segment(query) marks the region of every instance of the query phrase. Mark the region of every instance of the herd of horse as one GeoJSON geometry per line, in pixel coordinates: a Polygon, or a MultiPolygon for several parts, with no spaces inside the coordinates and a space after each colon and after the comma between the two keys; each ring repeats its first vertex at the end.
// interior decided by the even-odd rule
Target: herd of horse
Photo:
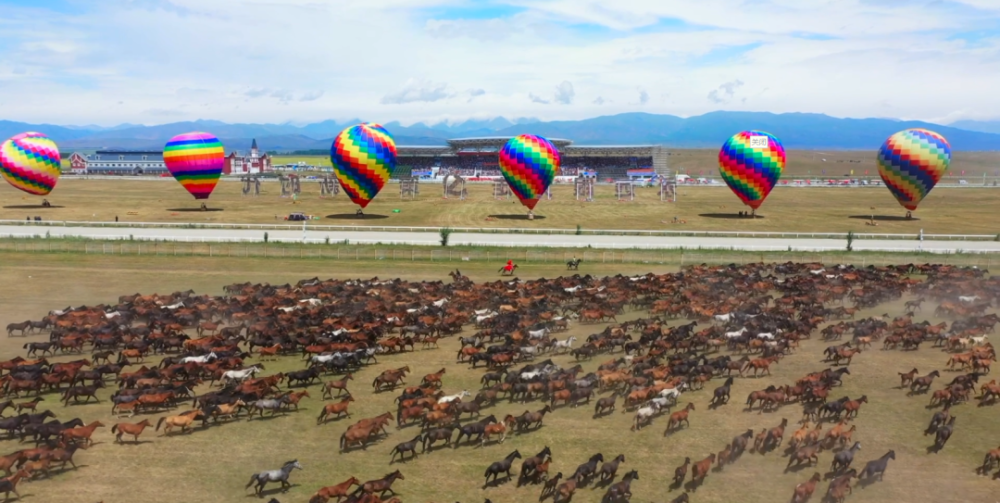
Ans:
{"type": "MultiPolygon", "coordinates": [[[[294,285],[232,284],[219,297],[191,292],[123,296],[114,304],[61,309],[39,320],[8,325],[8,334],[48,333],[48,341],[25,343],[26,356],[0,362],[0,385],[7,400],[0,405],[0,435],[37,444],[0,458],[8,477],[0,480],[0,491],[16,491],[17,482],[72,465],[75,450],[88,448],[102,421],[60,420],[39,405],[88,403],[110,390],[111,414],[120,417],[163,413],[158,419],[112,424],[115,443],[137,442],[147,427],[188,433],[212,423],[295,413],[313,385],[323,387],[317,425],[351,419],[351,404],[363,397],[348,384],[369,366],[403,352],[435,348],[442,337],[457,338],[456,364],[482,370],[481,389],[446,394],[447,365],[408,386],[409,366],[387,368],[373,378],[370,394],[395,393],[394,410],[352,422],[338,438],[342,456],[389,438],[391,425],[420,431],[391,449],[389,464],[427,455],[446,447],[501,445],[509,435],[535,435],[548,415],[587,404],[598,421],[617,410],[633,413],[632,431],[639,431],[666,416],[664,435],[683,435],[706,412],[728,407],[735,379],[766,376],[805,340],[819,335],[828,367],[748,394],[745,411],[781,413],[792,404],[802,408],[801,426],[786,437],[787,417],[774,427],[737,433],[719,452],[695,453],[674,471],[674,489],[686,489],[674,501],[687,501],[712,472],[734,464],[746,453],[765,455],[783,450],[789,472],[816,466],[823,451],[833,452],[826,499],[838,503],[850,496],[853,478],[863,485],[882,478],[895,451],[867,462],[860,471],[851,466],[863,443],[853,422],[866,407],[868,395],[838,397],[837,389],[850,375],[851,363],[880,341],[884,350],[915,351],[926,343],[948,352],[948,363],[923,375],[916,369],[899,373],[902,388],[911,396],[929,393],[936,411],[924,435],[934,435],[934,451],[942,450],[955,431],[955,408],[975,397],[985,406],[1000,398],[997,382],[981,383],[997,355],[988,339],[1000,317],[985,312],[1000,298],[1000,283],[976,268],[918,265],[861,268],[789,263],[686,267],[676,274],[598,277],[576,275],[552,279],[475,282],[455,271],[451,283],[392,280],[303,280],[294,285]],[[910,295],[904,316],[857,318],[857,312],[910,295]],[[952,318],[950,325],[913,321],[927,300],[938,302],[937,313],[952,318]],[[583,339],[559,336],[571,324],[609,323],[583,339]],[[690,391],[703,389],[718,379],[705,406],[681,399],[690,391]],[[946,367],[962,373],[940,390],[930,390],[946,367]],[[297,360],[301,369],[269,374],[270,362],[297,360]],[[511,404],[538,403],[502,414],[488,410],[505,400],[511,404]],[[630,321],[616,322],[628,310],[640,315],[630,321]],[[583,370],[603,354],[609,356],[590,371],[583,370]],[[565,356],[572,365],[556,364],[555,355],[565,356]]],[[[541,497],[569,503],[578,488],[597,482],[606,489],[601,503],[629,502],[642,466],[617,475],[629,452],[608,459],[598,452],[567,476],[553,468],[553,450],[547,446],[526,459],[518,448],[486,467],[484,489],[514,479],[514,464],[521,459],[516,486],[541,485],[541,497]]],[[[392,485],[406,479],[398,470],[364,483],[354,477],[315,492],[310,503],[400,501],[392,485]]],[[[300,462],[292,460],[273,470],[254,473],[246,487],[262,497],[268,484],[279,483],[284,492],[300,462]]],[[[792,502],[805,503],[823,478],[818,473],[794,488],[792,502]]],[[[1000,448],[987,453],[980,470],[983,474],[1000,465],[1000,448]]]]}

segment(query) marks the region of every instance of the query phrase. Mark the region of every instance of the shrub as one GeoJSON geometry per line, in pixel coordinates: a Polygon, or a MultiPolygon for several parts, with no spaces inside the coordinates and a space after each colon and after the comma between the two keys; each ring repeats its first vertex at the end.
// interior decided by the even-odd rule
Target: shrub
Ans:
{"type": "Polygon", "coordinates": [[[440,228],[439,235],[440,233],[440,240],[441,246],[446,247],[448,246],[450,235],[453,231],[448,227],[440,228]]]}

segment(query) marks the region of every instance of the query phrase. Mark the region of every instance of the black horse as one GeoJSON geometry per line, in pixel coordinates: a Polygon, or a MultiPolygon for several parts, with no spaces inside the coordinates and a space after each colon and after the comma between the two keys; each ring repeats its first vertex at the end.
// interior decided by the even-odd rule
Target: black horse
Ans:
{"type": "Polygon", "coordinates": [[[578,270],[579,265],[583,262],[583,259],[575,258],[572,259],[568,261],[567,262],[567,270],[578,270]]]}
{"type": "Polygon", "coordinates": [[[879,480],[881,481],[890,459],[895,460],[895,454],[894,450],[890,450],[879,459],[867,462],[864,468],[858,476],[859,480],[874,478],[877,474],[879,480]]]}
{"type": "Polygon", "coordinates": [[[486,470],[484,475],[485,479],[484,488],[490,484],[490,477],[493,476],[493,483],[497,483],[499,474],[503,473],[507,474],[504,480],[512,479],[511,468],[514,459],[522,458],[520,452],[516,450],[506,456],[504,460],[492,463],[486,470]]]}
{"type": "Polygon", "coordinates": [[[734,381],[734,377],[728,377],[722,386],[716,388],[713,392],[713,397],[710,403],[710,406],[719,406],[728,403],[731,387],[734,381]]]}

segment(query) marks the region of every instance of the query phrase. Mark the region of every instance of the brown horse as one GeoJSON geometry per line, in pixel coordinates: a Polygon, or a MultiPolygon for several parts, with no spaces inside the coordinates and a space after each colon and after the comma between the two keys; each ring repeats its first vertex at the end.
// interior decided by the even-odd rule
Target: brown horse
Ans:
{"type": "Polygon", "coordinates": [[[904,373],[897,373],[900,377],[901,381],[900,388],[905,388],[908,384],[912,384],[913,380],[916,376],[918,372],[918,368],[913,368],[910,372],[904,373]]]}
{"type": "Polygon", "coordinates": [[[322,395],[323,399],[329,399],[333,398],[332,393],[333,390],[337,390],[337,394],[338,398],[342,392],[350,393],[347,389],[347,381],[353,380],[353,375],[349,372],[341,380],[325,382],[323,386],[324,390],[322,395]]]}
{"type": "Polygon", "coordinates": [[[778,357],[769,357],[767,358],[761,358],[748,361],[744,367],[743,371],[745,372],[752,368],[754,377],[758,377],[758,372],[761,372],[760,376],[765,374],[771,375],[769,367],[770,365],[778,363],[778,357]]]}
{"type": "Polygon", "coordinates": [[[156,426],[155,431],[159,431],[161,426],[165,424],[164,429],[164,435],[168,435],[172,429],[176,427],[180,428],[182,433],[186,432],[190,433],[189,429],[196,420],[204,418],[204,413],[200,410],[196,410],[174,416],[165,416],[160,418],[156,426]]]}
{"type": "Polygon", "coordinates": [[[667,427],[664,433],[665,436],[676,428],[679,429],[682,422],[690,426],[688,418],[689,416],[689,412],[695,410],[695,407],[693,403],[688,403],[686,407],[683,410],[672,413],[669,418],[667,427]]]}
{"type": "Polygon", "coordinates": [[[338,503],[344,498],[348,497],[348,491],[352,486],[360,484],[360,481],[353,476],[341,483],[336,485],[323,487],[310,498],[309,503],[325,503],[334,497],[338,503]]]}
{"type": "Polygon", "coordinates": [[[507,431],[513,428],[516,423],[516,418],[512,415],[508,414],[503,420],[502,422],[487,424],[484,428],[483,436],[481,442],[481,446],[485,446],[492,435],[501,435],[497,443],[502,444],[505,440],[507,431]]]}
{"type": "Polygon", "coordinates": [[[809,481],[797,485],[794,490],[792,499],[792,503],[804,503],[808,501],[815,491],[817,484],[821,479],[821,475],[815,472],[809,481]]]}
{"type": "Polygon", "coordinates": [[[22,468],[12,476],[6,478],[0,479],[0,491],[5,492],[5,501],[9,499],[9,493],[14,492],[18,499],[22,498],[16,489],[17,485],[22,478],[29,478],[32,474],[26,469],[22,468]]]}
{"type": "Polygon", "coordinates": [[[105,425],[99,421],[95,421],[87,425],[68,429],[62,431],[61,436],[63,442],[68,443],[82,439],[86,445],[91,445],[92,441],[91,437],[96,429],[105,425]]]}
{"type": "Polygon", "coordinates": [[[692,471],[692,485],[696,487],[703,482],[716,458],[716,454],[714,452],[704,459],[693,464],[692,471]]]}
{"type": "Polygon", "coordinates": [[[334,416],[335,419],[339,419],[343,415],[349,418],[350,414],[348,411],[348,407],[351,402],[355,401],[352,395],[349,394],[338,403],[325,404],[320,414],[317,419],[317,424],[321,424],[327,421],[329,416],[334,416]]]}
{"type": "Polygon", "coordinates": [[[123,435],[127,434],[132,435],[134,439],[133,442],[138,444],[138,437],[141,435],[145,428],[151,425],[148,419],[145,419],[138,423],[118,423],[112,426],[111,432],[116,435],[116,443],[123,443],[122,440],[123,435]]]}
{"type": "Polygon", "coordinates": [[[361,484],[354,494],[358,495],[365,494],[377,495],[383,497],[387,491],[395,496],[395,492],[391,487],[396,480],[405,480],[405,478],[398,469],[380,479],[371,480],[361,484]]]}
{"type": "Polygon", "coordinates": [[[441,368],[440,370],[434,373],[429,374],[425,375],[421,381],[421,386],[433,386],[439,388],[443,385],[441,379],[446,372],[446,368],[441,368]]]}

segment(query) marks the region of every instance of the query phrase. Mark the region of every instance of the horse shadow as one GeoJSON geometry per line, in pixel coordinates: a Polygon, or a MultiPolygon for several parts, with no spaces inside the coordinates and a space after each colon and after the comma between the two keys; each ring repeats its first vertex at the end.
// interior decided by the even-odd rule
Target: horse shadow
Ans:
{"type": "Polygon", "coordinates": [[[840,475],[841,475],[841,472],[835,471],[827,471],[823,476],[823,480],[825,481],[834,479],[840,475]]]}
{"type": "Polygon", "coordinates": [[[855,487],[867,488],[869,486],[877,482],[878,482],[878,478],[874,476],[869,477],[864,479],[859,479],[855,487]]]}
{"type": "Polygon", "coordinates": [[[695,492],[704,482],[704,478],[700,481],[693,479],[684,484],[685,491],[690,492],[695,492]]]}
{"type": "Polygon", "coordinates": [[[291,484],[290,482],[290,487],[283,489],[280,485],[276,487],[269,489],[266,488],[258,494],[256,493],[250,494],[246,497],[253,497],[264,498],[264,497],[276,495],[280,493],[285,493],[292,489],[298,487],[298,484],[291,484]]]}
{"type": "Polygon", "coordinates": [[[727,402],[713,402],[708,405],[708,409],[713,411],[723,406],[728,404],[728,400],[727,402]]]}
{"type": "Polygon", "coordinates": [[[490,481],[485,482],[482,489],[486,489],[490,487],[494,487],[495,488],[501,485],[506,484],[514,480],[514,474],[501,478],[497,478],[490,481]]]}
{"type": "Polygon", "coordinates": [[[679,482],[675,480],[668,486],[668,492],[671,492],[681,488],[683,484],[682,482],[679,482]]]}
{"type": "Polygon", "coordinates": [[[614,479],[606,479],[602,480],[598,477],[594,477],[592,485],[591,490],[600,489],[606,488],[613,484],[615,481],[614,479]]]}
{"type": "Polygon", "coordinates": [[[785,468],[783,473],[797,473],[807,469],[811,469],[815,468],[815,465],[810,463],[798,463],[797,465],[791,466],[785,468]]]}
{"type": "Polygon", "coordinates": [[[929,454],[936,454],[940,452],[943,448],[945,446],[940,446],[936,443],[926,448],[926,452],[929,454]]]}
{"type": "Polygon", "coordinates": [[[119,445],[140,445],[149,443],[153,443],[153,441],[149,440],[139,440],[137,441],[128,441],[120,443],[119,445]]]}

